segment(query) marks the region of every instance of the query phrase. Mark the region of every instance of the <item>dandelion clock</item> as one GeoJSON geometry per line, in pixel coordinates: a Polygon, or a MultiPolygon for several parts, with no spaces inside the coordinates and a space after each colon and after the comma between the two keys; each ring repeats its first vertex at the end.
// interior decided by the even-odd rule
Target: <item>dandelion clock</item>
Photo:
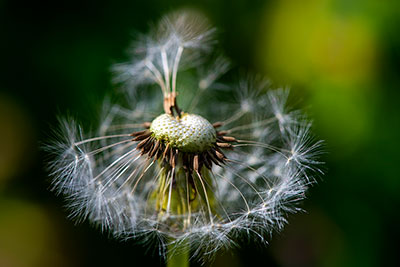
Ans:
{"type": "Polygon", "coordinates": [[[161,256],[166,257],[169,265],[188,264],[188,255],[204,260],[212,257],[218,249],[236,245],[242,237],[256,239],[266,244],[271,233],[283,229],[288,214],[299,210],[296,204],[305,197],[305,192],[319,172],[317,156],[320,152],[321,142],[314,139],[310,132],[311,124],[301,112],[288,108],[286,104],[289,91],[284,89],[269,89],[267,80],[257,77],[242,79],[235,84],[223,84],[218,79],[229,70],[229,62],[215,51],[215,29],[211,28],[205,19],[193,12],[181,12],[167,15],[147,35],[139,36],[130,49],[131,57],[129,62],[113,66],[114,80],[127,101],[118,104],[105,101],[97,129],[89,134],[71,119],[60,119],[59,129],[46,147],[53,157],[48,166],[53,178],[52,189],[65,197],[72,217],[78,221],[87,220],[119,239],[131,239],[139,242],[156,241],[161,256]]]}

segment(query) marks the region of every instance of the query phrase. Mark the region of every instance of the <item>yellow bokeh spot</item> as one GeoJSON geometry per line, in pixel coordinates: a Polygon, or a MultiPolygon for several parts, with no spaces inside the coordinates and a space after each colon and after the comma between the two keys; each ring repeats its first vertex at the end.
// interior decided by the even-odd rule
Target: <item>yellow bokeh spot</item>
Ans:
{"type": "Polygon", "coordinates": [[[67,266],[68,264],[62,252],[62,246],[57,238],[61,237],[60,236],[53,221],[50,213],[42,206],[24,200],[0,198],[0,266],[26,267],[35,266],[67,266]]]}
{"type": "Polygon", "coordinates": [[[379,61],[379,43],[370,18],[364,14],[353,12],[345,12],[339,8],[341,4],[335,0],[307,0],[303,1],[289,0],[282,0],[269,6],[261,32],[261,39],[259,47],[260,63],[266,74],[279,84],[288,84],[295,89],[302,88],[307,91],[312,109],[313,116],[320,132],[330,145],[341,148],[341,151],[351,153],[350,148],[354,148],[366,141],[370,133],[371,121],[375,98],[371,89],[376,80],[379,61]]]}
{"type": "Polygon", "coordinates": [[[374,75],[374,70],[376,66],[377,50],[376,39],[367,21],[361,17],[340,15],[333,7],[333,1],[329,0],[318,1],[314,0],[298,1],[286,0],[280,2],[268,10],[261,33],[261,40],[259,48],[262,60],[261,65],[272,78],[296,84],[306,84],[320,78],[346,84],[346,85],[370,80],[374,75]]]}

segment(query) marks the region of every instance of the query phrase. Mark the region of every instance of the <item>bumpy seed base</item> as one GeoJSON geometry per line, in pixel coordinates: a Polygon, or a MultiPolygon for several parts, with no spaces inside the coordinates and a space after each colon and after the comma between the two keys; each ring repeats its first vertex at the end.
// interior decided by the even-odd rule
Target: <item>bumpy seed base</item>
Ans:
{"type": "Polygon", "coordinates": [[[168,144],[172,147],[178,148],[180,151],[185,152],[198,153],[206,150],[215,144],[216,140],[216,131],[213,126],[204,118],[198,115],[184,113],[180,118],[176,118],[168,114],[163,114],[154,119],[150,126],[150,130],[155,138],[168,144]]]}

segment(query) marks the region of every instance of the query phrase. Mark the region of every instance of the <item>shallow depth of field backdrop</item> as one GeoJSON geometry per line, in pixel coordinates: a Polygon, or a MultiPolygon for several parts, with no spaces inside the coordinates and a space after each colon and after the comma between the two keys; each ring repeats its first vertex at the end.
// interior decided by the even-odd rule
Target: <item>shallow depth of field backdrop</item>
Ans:
{"type": "Polygon", "coordinates": [[[319,138],[326,140],[325,169],[327,173],[308,193],[308,198],[301,206],[308,212],[291,216],[288,225],[281,234],[275,234],[267,247],[242,242],[241,248],[217,255],[215,266],[399,266],[400,217],[398,213],[400,205],[400,141],[400,78],[398,74],[400,55],[400,2],[371,0],[310,0],[252,1],[240,0],[170,1],[156,0],[136,1],[132,0],[96,1],[10,1],[2,0],[0,4],[1,59],[0,86],[0,266],[163,266],[163,262],[134,242],[117,242],[86,223],[75,226],[68,218],[61,198],[48,191],[49,181],[43,168],[44,154],[38,148],[56,121],[56,114],[69,114],[78,116],[85,125],[98,118],[96,112],[104,96],[113,90],[109,69],[111,64],[126,60],[125,51],[136,32],[146,32],[150,22],[156,22],[164,13],[184,7],[196,8],[204,13],[219,30],[220,47],[232,60],[236,71],[247,69],[269,76],[275,87],[290,85],[296,104],[302,105],[315,121],[315,132],[319,138]]]}

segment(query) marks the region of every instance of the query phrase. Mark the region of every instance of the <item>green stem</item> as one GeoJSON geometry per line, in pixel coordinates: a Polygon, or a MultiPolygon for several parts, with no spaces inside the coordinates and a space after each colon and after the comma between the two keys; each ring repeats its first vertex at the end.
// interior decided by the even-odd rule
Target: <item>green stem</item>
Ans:
{"type": "Polygon", "coordinates": [[[170,245],[168,246],[167,259],[167,267],[189,267],[189,256],[190,250],[187,244],[183,244],[179,247],[174,249],[175,245],[170,245]]]}

